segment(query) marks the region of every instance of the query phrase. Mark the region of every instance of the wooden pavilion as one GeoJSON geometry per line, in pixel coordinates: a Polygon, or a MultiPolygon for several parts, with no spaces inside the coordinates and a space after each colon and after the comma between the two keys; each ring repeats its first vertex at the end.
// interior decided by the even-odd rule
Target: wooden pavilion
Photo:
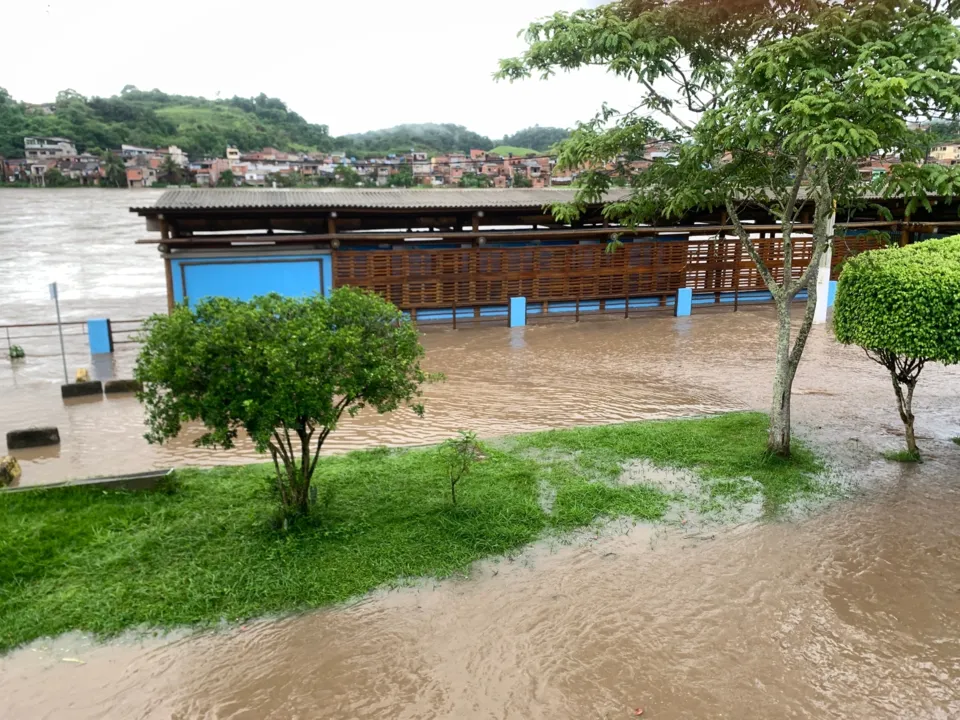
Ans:
{"type": "MultiPolygon", "coordinates": [[[[247,298],[270,291],[292,294],[326,292],[345,284],[374,290],[420,320],[506,316],[511,298],[525,297],[529,314],[577,311],[629,312],[634,307],[669,306],[680,288],[692,289],[695,304],[768,299],[763,282],[720,211],[702,210],[674,223],[622,228],[605,220],[602,205],[590,205],[575,224],[557,223],[548,206],[574,200],[570,189],[318,189],[314,190],[176,189],[165,192],[153,206],[130,208],[146,219],[148,230],[160,234],[137,242],[157,245],[165,262],[168,305],[216,294],[247,298]],[[616,236],[624,245],[614,253],[607,252],[607,245],[616,236]]],[[[840,217],[833,255],[834,272],[847,256],[894,240],[903,243],[959,225],[956,205],[941,202],[920,217],[904,218],[902,201],[875,199],[891,210],[894,221],[878,222],[876,209],[840,217]]],[[[742,214],[773,272],[782,272],[780,227],[762,207],[749,207],[742,214]]],[[[794,273],[799,274],[811,258],[810,223],[795,226],[794,273]]]]}

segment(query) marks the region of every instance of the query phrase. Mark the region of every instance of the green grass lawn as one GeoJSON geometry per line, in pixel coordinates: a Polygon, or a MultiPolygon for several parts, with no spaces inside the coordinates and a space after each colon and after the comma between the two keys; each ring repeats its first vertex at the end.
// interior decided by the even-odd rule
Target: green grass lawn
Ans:
{"type": "Polygon", "coordinates": [[[452,507],[442,467],[433,449],[358,452],[323,459],[314,478],[321,486],[315,517],[286,533],[271,526],[276,507],[271,481],[272,465],[179,471],[171,486],[153,492],[114,492],[77,488],[0,495],[0,652],[40,637],[78,629],[108,636],[130,628],[205,624],[301,610],[348,599],[382,585],[425,576],[442,577],[467,569],[475,560],[512,551],[552,531],[566,531],[609,517],[659,520],[675,498],[654,487],[616,483],[623,463],[640,458],[700,472],[705,496],[729,503],[761,492],[771,513],[793,498],[821,491],[813,476],[823,467],[799,442],[793,462],[774,461],[764,455],[767,417],[750,412],[706,418],[553,431],[519,436],[488,445],[487,457],[458,487],[458,506],[452,507]],[[542,510],[540,495],[545,486],[556,494],[549,512],[542,510]]]}

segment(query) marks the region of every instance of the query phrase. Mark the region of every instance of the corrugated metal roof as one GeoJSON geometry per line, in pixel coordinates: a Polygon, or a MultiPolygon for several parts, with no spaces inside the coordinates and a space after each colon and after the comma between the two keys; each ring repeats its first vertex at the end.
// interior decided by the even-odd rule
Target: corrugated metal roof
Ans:
{"type": "Polygon", "coordinates": [[[375,209],[464,209],[541,207],[555,203],[573,201],[575,191],[570,189],[349,189],[330,188],[325,189],[175,189],[166,191],[153,206],[130,208],[134,212],[144,213],[181,210],[252,209],[319,209],[334,210],[340,208],[375,209]]]}
{"type": "MultiPolygon", "coordinates": [[[[572,188],[508,189],[463,189],[459,188],[391,189],[383,188],[359,189],[326,188],[308,189],[173,189],[165,191],[153,206],[130,207],[131,211],[144,215],[169,211],[213,210],[312,209],[322,210],[353,209],[406,210],[429,209],[474,210],[504,208],[539,208],[561,202],[573,202],[576,190],[572,188]]],[[[612,189],[606,199],[611,202],[629,195],[629,189],[612,189]]],[[[884,198],[866,190],[860,197],[869,200],[879,200],[884,198]]],[[[802,202],[806,199],[806,188],[802,188],[798,196],[802,202]]]]}

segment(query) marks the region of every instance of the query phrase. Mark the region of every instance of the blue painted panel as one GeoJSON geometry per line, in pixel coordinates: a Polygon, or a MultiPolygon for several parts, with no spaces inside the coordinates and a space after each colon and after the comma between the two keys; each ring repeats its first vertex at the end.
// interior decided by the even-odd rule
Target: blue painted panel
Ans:
{"type": "Polygon", "coordinates": [[[836,293],[837,285],[837,281],[830,281],[829,284],[827,300],[827,307],[833,307],[835,302],[836,293]]]}
{"type": "MultiPolygon", "coordinates": [[[[453,317],[453,312],[452,308],[440,308],[442,309],[417,310],[417,321],[431,321],[448,320],[452,321],[453,317]]],[[[475,317],[473,307],[469,308],[458,308],[456,312],[458,321],[460,319],[469,320],[475,317]]]]}
{"type": "Polygon", "coordinates": [[[675,314],[677,317],[688,316],[691,314],[693,299],[692,289],[688,288],[681,288],[676,291],[675,308],[675,314]]]}
{"type": "Polygon", "coordinates": [[[184,265],[188,301],[192,306],[204,298],[217,296],[245,300],[272,292],[292,297],[314,294],[321,290],[321,269],[317,261],[304,260],[296,262],[270,263],[239,263],[184,265]]]}
{"type": "Polygon", "coordinates": [[[293,297],[313,294],[322,291],[328,295],[333,286],[332,267],[329,256],[325,254],[299,256],[262,256],[188,257],[174,259],[171,263],[172,269],[175,301],[181,303],[187,296],[192,306],[205,297],[220,296],[244,300],[271,292],[293,297]]]}
{"type": "Polygon", "coordinates": [[[512,297],[509,301],[509,327],[521,327],[526,325],[527,305],[527,301],[525,297],[512,297]]]}
{"type": "Polygon", "coordinates": [[[114,349],[109,321],[108,319],[92,319],[87,321],[87,331],[90,350],[91,354],[97,354],[112,353],[114,349]]]}

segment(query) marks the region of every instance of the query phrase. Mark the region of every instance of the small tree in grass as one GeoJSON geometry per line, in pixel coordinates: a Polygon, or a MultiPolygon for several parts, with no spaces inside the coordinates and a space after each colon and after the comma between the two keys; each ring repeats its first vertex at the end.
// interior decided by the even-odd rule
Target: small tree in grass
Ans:
{"type": "Polygon", "coordinates": [[[450,484],[452,504],[456,506],[456,490],[459,482],[470,473],[475,463],[483,459],[483,454],[481,446],[474,432],[460,430],[457,437],[443,441],[438,450],[442,462],[447,472],[447,478],[450,484]]]}
{"type": "Polygon", "coordinates": [[[346,413],[352,416],[367,405],[384,414],[406,404],[422,415],[423,407],[415,401],[426,378],[419,365],[424,353],[415,328],[397,308],[377,295],[350,288],[339,288],[328,298],[321,296],[293,299],[271,294],[245,302],[216,297],[200,302],[195,309],[182,305],[168,316],[158,315],[148,319],[134,376],[144,385],[138,397],[146,406],[149,443],[161,443],[180,434],[185,422],[198,421],[207,431],[196,441],[198,445],[231,448],[242,429],[250,436],[258,451],[272,454],[281,504],[285,512],[304,513],[309,509],[311,483],[322,445],[346,413]]]}
{"type": "Polygon", "coordinates": [[[912,407],[913,394],[920,372],[928,362],[960,363],[960,236],[948,239],[934,240],[903,248],[880,250],[862,254],[847,261],[838,283],[834,321],[837,339],[842,343],[860,345],[870,358],[887,368],[892,379],[900,415],[905,427],[907,451],[915,457],[919,456],[915,435],[912,407]]]}

